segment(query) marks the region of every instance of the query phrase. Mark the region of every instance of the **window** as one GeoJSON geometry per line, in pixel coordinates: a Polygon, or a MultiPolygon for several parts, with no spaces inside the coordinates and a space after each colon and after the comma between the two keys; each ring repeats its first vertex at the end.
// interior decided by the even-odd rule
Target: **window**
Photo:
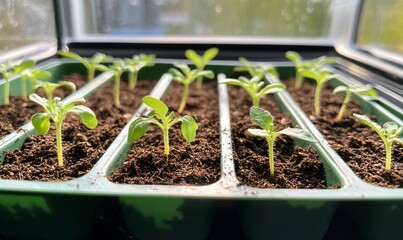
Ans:
{"type": "Polygon", "coordinates": [[[66,21],[67,34],[69,38],[78,41],[97,41],[117,39],[131,41],[139,41],[146,36],[148,40],[155,38],[159,41],[173,37],[176,41],[185,38],[191,41],[200,41],[206,38],[213,43],[216,39],[240,41],[244,39],[260,40],[267,45],[267,39],[308,40],[317,39],[323,41],[334,41],[346,36],[347,27],[335,23],[351,19],[355,15],[354,7],[358,1],[330,0],[197,0],[91,0],[87,1],[75,0],[61,1],[63,5],[66,21]]]}
{"type": "Polygon", "coordinates": [[[18,57],[19,54],[24,54],[41,49],[49,49],[50,46],[55,46],[56,41],[54,13],[52,0],[0,0],[0,61],[2,61],[6,58],[11,58],[18,57]]]}
{"type": "Polygon", "coordinates": [[[395,54],[397,54],[403,57],[403,20],[402,16],[403,12],[403,0],[388,0],[384,1],[372,0],[365,0],[363,8],[357,38],[357,42],[360,47],[370,51],[376,55],[382,54],[380,50],[386,50],[395,54]]]}

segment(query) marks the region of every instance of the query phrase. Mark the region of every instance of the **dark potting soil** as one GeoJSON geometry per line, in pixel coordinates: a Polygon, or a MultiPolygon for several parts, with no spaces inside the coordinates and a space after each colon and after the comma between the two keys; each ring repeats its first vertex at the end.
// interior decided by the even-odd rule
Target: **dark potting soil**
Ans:
{"type": "MultiPolygon", "coordinates": [[[[195,90],[195,84],[191,86],[190,93],[185,110],[181,115],[189,115],[196,119],[198,126],[196,140],[190,143],[186,142],[180,131],[180,123],[175,124],[169,131],[170,147],[170,153],[168,159],[164,156],[164,146],[163,142],[162,131],[154,125],[150,125],[150,128],[145,135],[134,143],[125,162],[117,169],[112,173],[109,179],[114,182],[130,184],[150,184],[203,185],[212,183],[218,180],[220,176],[220,139],[218,101],[217,85],[215,81],[204,82],[202,91],[195,90]]],[[[180,84],[173,83],[163,100],[167,104],[171,111],[177,112],[182,95],[183,88],[180,84]]]]}
{"type": "Polygon", "coordinates": [[[147,95],[155,84],[155,81],[139,81],[134,92],[129,91],[126,81],[121,83],[121,106],[116,108],[113,104],[113,83],[95,92],[88,101],[84,104],[92,109],[96,114],[98,121],[98,126],[92,130],[87,129],[84,125],[79,122],[79,118],[75,115],[71,114],[65,118],[63,123],[62,140],[64,159],[64,167],[59,167],[57,163],[56,142],[53,122],[50,132],[45,135],[29,136],[26,141],[21,150],[10,151],[6,153],[5,163],[0,168],[0,178],[7,179],[16,179],[46,181],[64,181],[73,179],[81,176],[88,172],[105,151],[110,144],[127,122],[140,104],[143,96],[147,95]]]}
{"type": "MultiPolygon", "coordinates": [[[[5,105],[4,103],[0,103],[0,139],[9,134],[29,121],[31,117],[34,113],[39,112],[43,110],[43,108],[37,104],[33,102],[28,100],[26,101],[19,96],[10,96],[10,105],[5,105]]],[[[68,76],[64,76],[62,80],[65,81],[71,81],[76,85],[77,89],[83,86],[87,82],[81,78],[79,74],[73,74],[68,76]]],[[[71,93],[70,89],[63,87],[64,88],[59,88],[54,91],[54,96],[62,98],[66,96],[71,93]]],[[[43,89],[39,89],[35,92],[39,95],[43,97],[45,96],[43,89]]]]}
{"type": "MultiPolygon", "coordinates": [[[[234,156],[237,177],[241,184],[262,188],[297,188],[320,189],[327,188],[325,178],[323,165],[315,149],[311,147],[305,149],[294,145],[292,139],[283,135],[277,138],[274,148],[275,176],[270,178],[269,170],[268,147],[265,138],[251,137],[247,137],[244,132],[249,128],[258,128],[250,119],[249,112],[252,103],[251,98],[244,89],[236,87],[230,86],[228,88],[230,99],[231,121],[234,156]]],[[[261,100],[260,105],[263,109],[268,110],[274,117],[276,128],[277,131],[288,127],[294,127],[288,115],[280,110],[269,96],[264,96],[261,100]]]]}
{"type": "MultiPolygon", "coordinates": [[[[315,86],[306,82],[300,91],[296,91],[294,87],[294,82],[292,79],[285,81],[288,90],[330,144],[338,153],[341,157],[356,174],[365,181],[378,186],[396,188],[403,188],[403,145],[393,144],[391,170],[385,170],[385,151],[383,142],[376,132],[369,127],[359,122],[351,115],[354,113],[363,114],[359,107],[354,101],[350,102],[341,121],[336,121],[335,119],[342,104],[344,97],[332,94],[332,90],[330,86],[325,86],[321,99],[321,109],[322,113],[319,117],[314,115],[314,107],[313,103],[315,86]]],[[[375,117],[370,116],[372,120],[375,117]]]]}

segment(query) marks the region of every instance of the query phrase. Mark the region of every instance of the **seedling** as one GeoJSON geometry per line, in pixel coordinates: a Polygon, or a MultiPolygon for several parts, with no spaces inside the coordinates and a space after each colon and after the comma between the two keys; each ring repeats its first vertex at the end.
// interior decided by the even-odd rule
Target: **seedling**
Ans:
{"type": "Polygon", "coordinates": [[[248,129],[247,132],[255,136],[262,137],[266,138],[268,144],[269,166],[270,176],[274,178],[274,143],[276,138],[281,135],[284,134],[292,137],[301,139],[305,141],[312,142],[316,142],[312,135],[307,131],[303,129],[295,128],[286,128],[279,131],[275,131],[274,119],[272,115],[267,111],[259,107],[252,106],[250,110],[250,116],[253,122],[257,124],[261,129],[248,129]]]}
{"type": "Polygon", "coordinates": [[[49,101],[52,100],[53,96],[53,92],[58,88],[61,87],[65,87],[69,88],[72,92],[75,92],[76,91],[76,87],[74,83],[67,81],[60,81],[56,83],[46,82],[41,81],[37,80],[34,85],[33,87],[33,91],[37,90],[35,89],[43,88],[45,92],[46,97],[49,101]]]}
{"type": "Polygon", "coordinates": [[[178,111],[180,113],[182,113],[185,107],[188,98],[189,92],[189,87],[191,83],[199,77],[205,77],[210,79],[214,78],[214,74],[211,70],[202,71],[198,69],[194,69],[192,70],[185,64],[175,64],[173,65],[181,70],[180,72],[178,69],[174,68],[169,69],[169,73],[173,76],[173,80],[183,84],[184,89],[182,98],[178,111]]]}
{"type": "Polygon", "coordinates": [[[155,55],[151,54],[149,55],[141,54],[139,55],[135,55],[130,59],[125,59],[126,66],[128,73],[129,71],[128,78],[129,88],[132,92],[135,88],[138,76],[138,73],[142,68],[154,66],[155,62],[154,64],[155,55]]]}
{"type": "Polygon", "coordinates": [[[395,141],[403,145],[403,140],[400,136],[403,131],[403,126],[398,126],[398,124],[392,121],[386,122],[382,127],[375,122],[371,120],[368,116],[357,114],[353,114],[354,117],[364,124],[370,127],[379,135],[383,142],[385,146],[386,156],[386,163],[385,167],[386,171],[391,169],[392,154],[392,146],[395,141]]]}
{"type": "Polygon", "coordinates": [[[346,93],[345,98],[337,116],[336,119],[338,121],[342,119],[344,112],[350,100],[352,92],[353,93],[359,94],[361,95],[373,97],[377,97],[378,96],[377,92],[373,89],[371,85],[367,84],[368,85],[343,86],[339,86],[337,87],[333,90],[333,94],[335,94],[340,92],[344,92],[346,93]]]}
{"type": "Polygon", "coordinates": [[[278,78],[280,76],[279,75],[276,69],[273,65],[268,64],[252,65],[250,63],[246,58],[240,57],[239,60],[242,64],[244,66],[239,66],[234,69],[235,71],[242,72],[247,72],[253,77],[258,76],[261,80],[267,74],[274,76],[278,78]]]}
{"type": "Polygon", "coordinates": [[[28,100],[27,93],[27,80],[30,80],[31,86],[33,86],[34,89],[32,90],[35,90],[35,86],[42,83],[43,82],[38,79],[50,78],[52,75],[50,72],[41,70],[39,69],[29,70],[31,69],[26,69],[21,72],[21,83],[22,95],[21,95],[24,100],[28,100]]]}
{"type": "MultiPolygon", "coordinates": [[[[26,60],[21,63],[17,65],[13,66],[10,60],[7,60],[6,63],[0,64],[0,72],[2,75],[5,81],[4,88],[4,104],[8,105],[9,103],[10,89],[10,82],[9,82],[12,77],[22,73],[24,71],[28,69],[33,67],[36,63],[32,60],[26,60]]],[[[26,93],[26,88],[23,82],[23,89],[22,94],[24,94],[24,88],[25,90],[25,95],[26,93]]]]}
{"type": "Polygon", "coordinates": [[[320,71],[323,66],[327,64],[331,64],[336,62],[336,59],[334,58],[323,56],[310,60],[303,60],[300,55],[296,52],[292,51],[288,51],[287,53],[286,51],[286,58],[293,62],[294,62],[296,69],[296,74],[295,87],[296,89],[300,89],[303,85],[304,77],[301,73],[301,71],[306,70],[316,71],[320,71]]]}
{"type": "Polygon", "coordinates": [[[59,50],[57,53],[62,56],[68,58],[74,59],[78,61],[84,65],[87,70],[87,81],[91,81],[94,79],[95,73],[99,64],[108,60],[112,58],[111,56],[106,55],[102,53],[97,53],[90,59],[83,57],[82,57],[75,53],[71,52],[67,52],[61,51],[59,50]]]}
{"type": "Polygon", "coordinates": [[[32,123],[35,129],[41,134],[46,134],[49,130],[51,125],[50,120],[54,121],[56,128],[56,136],[57,148],[58,164],[61,168],[63,164],[62,135],[61,136],[62,124],[64,119],[67,114],[71,112],[77,114],[80,118],[81,122],[88,128],[92,129],[96,127],[98,122],[94,113],[91,109],[82,105],[76,105],[85,102],[84,98],[75,99],[68,102],[62,102],[60,98],[56,97],[50,101],[35,94],[31,94],[29,97],[30,100],[40,105],[44,108],[45,112],[43,113],[38,113],[34,114],[31,118],[32,123]]]}
{"type": "Polygon", "coordinates": [[[300,73],[303,77],[307,77],[312,79],[316,81],[316,85],[314,99],[314,104],[315,114],[316,116],[320,116],[321,110],[320,101],[321,97],[321,93],[325,83],[332,79],[337,78],[337,75],[336,75],[324,70],[319,71],[313,70],[307,70],[305,69],[300,71],[300,73]]]}
{"type": "Polygon", "coordinates": [[[182,134],[186,141],[191,142],[195,139],[198,126],[195,120],[190,116],[186,115],[182,117],[178,118],[174,118],[174,112],[171,112],[168,116],[168,107],[161,101],[153,97],[149,96],[145,96],[142,100],[144,104],[145,104],[153,110],[145,117],[140,117],[138,118],[130,124],[128,136],[128,142],[132,143],[140,138],[147,132],[150,123],[152,123],[160,127],[163,132],[164,148],[164,153],[168,158],[169,152],[169,139],[168,132],[170,127],[179,122],[181,122],[181,130],[182,134]]]}
{"type": "MultiPolygon", "coordinates": [[[[185,55],[196,67],[200,72],[204,71],[205,67],[212,59],[216,57],[219,51],[218,48],[211,48],[207,50],[206,50],[203,55],[198,55],[195,51],[190,49],[186,50],[185,55]]],[[[200,90],[202,89],[203,76],[198,76],[197,79],[197,89],[200,90]]]]}
{"type": "Polygon", "coordinates": [[[114,61],[113,65],[109,67],[105,66],[101,64],[97,65],[96,68],[101,71],[107,71],[111,72],[114,76],[114,103],[118,108],[120,105],[120,83],[122,74],[127,70],[125,63],[121,59],[114,61]]]}
{"type": "Polygon", "coordinates": [[[28,100],[27,96],[27,92],[26,81],[28,77],[32,71],[28,70],[31,68],[35,66],[35,61],[31,60],[27,60],[25,61],[24,61],[20,64],[13,67],[13,71],[15,75],[20,74],[21,76],[21,96],[24,100],[28,100]]]}
{"type": "Polygon", "coordinates": [[[230,85],[239,86],[243,88],[251,95],[253,103],[253,106],[259,106],[260,99],[265,95],[282,91],[287,87],[283,84],[279,83],[274,83],[264,86],[264,82],[260,76],[255,76],[250,79],[248,79],[242,76],[238,78],[240,79],[231,79],[231,78],[219,80],[219,83],[228,84],[230,85]]]}

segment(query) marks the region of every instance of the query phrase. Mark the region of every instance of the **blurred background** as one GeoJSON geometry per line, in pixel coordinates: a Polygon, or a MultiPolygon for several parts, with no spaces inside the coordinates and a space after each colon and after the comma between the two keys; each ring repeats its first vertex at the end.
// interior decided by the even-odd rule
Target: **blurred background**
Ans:
{"type": "MultiPolygon", "coordinates": [[[[204,38],[236,41],[242,41],[246,39],[264,42],[267,39],[278,39],[284,41],[300,40],[305,41],[320,41],[328,43],[334,43],[354,41],[360,46],[373,46],[399,53],[403,53],[403,0],[348,0],[225,0],[66,0],[59,2],[61,9],[61,18],[65,28],[63,34],[67,40],[71,39],[83,41],[95,38],[99,40],[139,42],[143,41],[145,37],[160,41],[167,39],[174,41],[184,37],[192,39],[200,39],[204,38]],[[356,32],[352,29],[359,14],[362,18],[356,32]],[[357,10],[362,3],[362,11],[357,10]]],[[[56,40],[55,10],[53,6],[53,0],[0,0],[0,53],[5,51],[35,43],[55,44],[56,40]]]]}

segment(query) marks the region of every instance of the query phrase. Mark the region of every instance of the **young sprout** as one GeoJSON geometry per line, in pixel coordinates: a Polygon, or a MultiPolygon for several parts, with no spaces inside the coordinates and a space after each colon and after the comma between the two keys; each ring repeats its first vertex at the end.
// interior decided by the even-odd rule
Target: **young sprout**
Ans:
{"type": "Polygon", "coordinates": [[[288,51],[287,53],[286,51],[286,58],[293,62],[294,62],[296,69],[296,76],[295,87],[296,89],[300,89],[303,85],[304,77],[301,73],[301,71],[306,70],[316,71],[320,71],[323,66],[327,64],[331,64],[336,62],[336,59],[334,58],[323,56],[310,60],[303,60],[300,55],[296,52],[292,51],[288,51]]]}
{"type": "Polygon", "coordinates": [[[253,77],[258,76],[261,80],[267,74],[274,76],[278,78],[280,76],[279,75],[276,69],[273,65],[268,64],[252,65],[250,63],[246,58],[240,57],[239,60],[243,65],[244,66],[239,66],[234,69],[235,71],[242,72],[247,72],[253,77]]]}
{"type": "Polygon", "coordinates": [[[168,132],[170,127],[179,122],[181,122],[181,130],[182,134],[186,141],[191,142],[195,139],[198,126],[194,119],[190,116],[186,115],[182,117],[178,118],[174,118],[174,112],[168,113],[168,107],[161,101],[153,97],[149,96],[145,96],[142,101],[145,104],[153,110],[145,117],[140,117],[138,118],[130,124],[128,136],[128,142],[133,142],[139,139],[145,134],[148,129],[150,123],[152,123],[160,127],[163,132],[164,148],[164,153],[168,158],[169,152],[169,139],[168,132]]]}
{"type": "Polygon", "coordinates": [[[50,101],[35,94],[31,94],[29,97],[30,100],[40,105],[45,109],[45,113],[38,113],[34,114],[31,118],[32,123],[35,129],[41,134],[46,134],[49,130],[51,125],[50,120],[54,121],[56,128],[56,137],[57,147],[58,165],[63,166],[62,136],[61,134],[62,126],[63,121],[66,115],[71,112],[77,114],[80,118],[81,122],[88,128],[92,129],[97,126],[97,120],[94,112],[90,109],[82,105],[76,105],[85,102],[84,98],[76,99],[72,100],[68,102],[62,102],[60,98],[57,97],[51,100],[50,101]]]}
{"type": "Polygon", "coordinates": [[[34,91],[40,88],[43,88],[45,92],[46,97],[49,101],[53,99],[53,93],[57,88],[61,87],[65,87],[69,88],[72,92],[76,92],[76,88],[75,84],[69,81],[60,81],[56,83],[46,82],[41,81],[37,80],[34,84],[33,87],[33,91],[34,91]]]}
{"type": "Polygon", "coordinates": [[[361,95],[373,97],[377,97],[378,96],[377,91],[373,89],[371,85],[368,84],[366,85],[343,86],[339,86],[337,87],[333,90],[333,94],[335,94],[340,92],[344,92],[346,93],[345,98],[337,116],[336,119],[338,121],[342,119],[344,112],[350,100],[351,96],[352,93],[356,93],[361,95]]]}
{"type": "Polygon", "coordinates": [[[336,75],[324,70],[318,71],[305,69],[300,71],[300,73],[303,77],[307,77],[315,80],[316,81],[316,85],[314,99],[314,103],[315,115],[318,116],[320,115],[321,111],[320,103],[321,93],[325,83],[332,79],[337,78],[337,75],[336,75]]]}
{"type": "Polygon", "coordinates": [[[57,53],[62,56],[68,58],[74,59],[78,61],[84,65],[87,70],[87,80],[91,82],[94,78],[97,68],[96,66],[103,62],[104,62],[112,58],[112,57],[101,53],[97,53],[90,59],[83,57],[82,57],[75,53],[71,52],[66,52],[58,50],[57,53]]]}
{"type": "Polygon", "coordinates": [[[125,63],[121,59],[114,61],[113,65],[109,67],[107,67],[101,64],[97,65],[96,68],[101,71],[107,71],[111,72],[114,76],[114,103],[118,108],[120,105],[120,83],[122,74],[127,70],[125,63]]]}
{"type": "Polygon", "coordinates": [[[129,71],[128,78],[129,88],[132,92],[135,88],[138,76],[138,73],[142,68],[154,66],[155,62],[154,64],[155,55],[151,54],[149,55],[141,54],[139,55],[135,55],[130,59],[125,59],[126,66],[128,73],[129,71]]]}
{"type": "MultiPolygon", "coordinates": [[[[196,67],[200,72],[204,71],[205,67],[210,61],[216,57],[220,49],[216,48],[211,48],[207,50],[206,50],[202,56],[198,55],[195,51],[190,49],[186,50],[185,55],[196,67]]],[[[197,89],[200,90],[202,89],[203,76],[198,76],[197,81],[197,89]]]]}
{"type": "Polygon", "coordinates": [[[189,87],[192,82],[199,77],[205,77],[210,79],[214,78],[214,74],[212,71],[208,70],[202,71],[198,69],[194,69],[192,70],[185,64],[175,64],[173,65],[181,70],[180,72],[178,69],[173,68],[169,69],[169,73],[173,76],[173,80],[183,84],[184,87],[182,99],[178,110],[179,113],[182,113],[185,107],[189,93],[189,87]]]}
{"type": "MultiPolygon", "coordinates": [[[[10,89],[10,82],[9,82],[12,77],[22,73],[24,71],[34,66],[35,62],[32,60],[26,60],[21,63],[17,65],[13,66],[12,65],[10,60],[7,60],[6,63],[0,64],[0,73],[3,77],[5,81],[4,88],[4,104],[8,105],[9,103],[10,89]]],[[[23,89],[22,93],[24,94],[24,88],[26,93],[26,89],[25,87],[21,88],[23,89]]]]}
{"type": "MultiPolygon", "coordinates": [[[[28,100],[27,93],[27,88],[26,83],[29,76],[31,76],[33,71],[35,71],[34,69],[32,72],[30,69],[35,66],[35,61],[31,60],[25,60],[27,61],[23,61],[21,64],[14,66],[13,70],[15,74],[17,74],[21,75],[21,96],[24,100],[28,100]]],[[[40,71],[42,70],[37,69],[36,71],[40,71]]]]}
{"type": "Polygon", "coordinates": [[[253,135],[266,138],[268,144],[269,166],[270,176],[273,177],[274,175],[274,156],[273,152],[275,139],[279,136],[283,134],[296,138],[311,142],[316,142],[312,135],[307,131],[303,129],[295,128],[287,128],[279,131],[275,131],[274,119],[272,115],[267,111],[259,107],[252,106],[250,110],[250,116],[253,122],[257,124],[261,129],[248,129],[247,132],[253,135]]]}
{"type": "Polygon", "coordinates": [[[250,79],[250,80],[245,77],[242,76],[238,78],[240,79],[229,79],[231,78],[219,80],[219,83],[227,84],[232,85],[239,86],[243,88],[251,95],[253,103],[253,106],[259,106],[260,99],[265,95],[282,91],[287,87],[283,84],[279,83],[274,83],[264,86],[264,81],[259,76],[255,76],[250,79]]]}
{"type": "Polygon", "coordinates": [[[395,141],[403,145],[403,140],[400,136],[403,131],[403,126],[399,126],[394,122],[390,121],[385,123],[382,127],[365,115],[353,114],[354,117],[364,124],[372,128],[381,138],[384,143],[386,152],[386,163],[385,167],[386,171],[391,169],[392,154],[392,145],[395,141]]]}

